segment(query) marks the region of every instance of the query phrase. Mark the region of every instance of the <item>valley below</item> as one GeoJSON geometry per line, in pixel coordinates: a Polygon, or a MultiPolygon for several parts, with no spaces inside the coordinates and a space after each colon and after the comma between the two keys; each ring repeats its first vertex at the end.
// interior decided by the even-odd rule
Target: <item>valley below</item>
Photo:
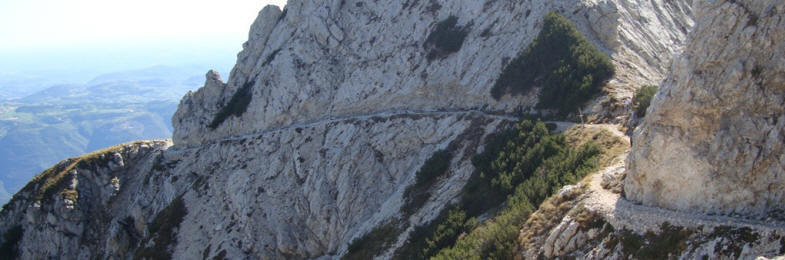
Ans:
{"type": "MultiPolygon", "coordinates": [[[[157,66],[146,69],[125,71],[100,75],[83,84],[64,84],[47,87],[21,97],[9,98],[0,102],[0,183],[0,204],[7,202],[11,194],[20,189],[34,176],[58,161],[129,141],[172,137],[171,119],[183,94],[198,87],[204,79],[202,66],[157,66]]],[[[1,89],[29,87],[15,85],[14,81],[7,79],[1,89]]]]}

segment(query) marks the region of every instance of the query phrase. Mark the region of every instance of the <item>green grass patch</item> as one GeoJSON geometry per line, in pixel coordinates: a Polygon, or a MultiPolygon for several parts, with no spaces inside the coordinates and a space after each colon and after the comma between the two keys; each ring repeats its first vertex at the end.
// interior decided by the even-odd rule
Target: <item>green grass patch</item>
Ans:
{"type": "Polygon", "coordinates": [[[242,87],[238,89],[227,104],[216,114],[214,118],[208,126],[210,129],[214,129],[221,125],[229,116],[234,116],[239,117],[246,112],[247,108],[250,103],[252,99],[252,88],[256,81],[247,81],[242,87]]]}
{"type": "Polygon", "coordinates": [[[430,61],[436,59],[443,58],[460,50],[469,31],[469,26],[457,26],[458,17],[454,16],[450,16],[444,20],[440,21],[426,39],[424,45],[428,51],[427,59],[430,61]]]}
{"type": "MultiPolygon", "coordinates": [[[[403,196],[405,201],[401,208],[404,222],[410,216],[420,210],[431,196],[431,189],[435,182],[445,175],[449,168],[453,155],[448,150],[439,150],[427,159],[415,175],[416,179],[415,183],[406,189],[403,196]]],[[[344,255],[343,259],[370,259],[390,246],[405,228],[405,223],[397,219],[380,225],[360,238],[356,239],[350,244],[348,252],[344,255]]],[[[435,232],[436,238],[428,241],[422,240],[423,243],[431,243],[430,249],[434,252],[428,252],[424,255],[431,255],[438,251],[438,247],[433,247],[434,244],[438,245],[444,242],[440,239],[452,236],[456,232],[451,226],[439,225],[433,225],[434,232],[427,231],[429,234],[435,232]]],[[[454,212],[463,216],[452,215],[439,217],[449,219],[451,223],[465,223],[465,212],[454,212]],[[455,221],[456,217],[460,221],[455,221]]],[[[413,252],[406,254],[408,259],[425,259],[423,254],[413,252]]],[[[425,233],[427,228],[419,227],[413,232],[418,233],[425,233]]],[[[414,248],[412,245],[406,248],[414,248]]]]}
{"type": "Polygon", "coordinates": [[[526,50],[508,64],[503,70],[491,91],[492,96],[497,99],[508,93],[515,94],[527,93],[533,86],[543,86],[538,107],[548,109],[557,109],[560,115],[565,115],[576,111],[583,104],[601,91],[602,86],[614,75],[615,69],[610,59],[603,54],[589,42],[585,38],[570,21],[557,13],[552,11],[546,15],[543,27],[537,37],[526,50]]]}

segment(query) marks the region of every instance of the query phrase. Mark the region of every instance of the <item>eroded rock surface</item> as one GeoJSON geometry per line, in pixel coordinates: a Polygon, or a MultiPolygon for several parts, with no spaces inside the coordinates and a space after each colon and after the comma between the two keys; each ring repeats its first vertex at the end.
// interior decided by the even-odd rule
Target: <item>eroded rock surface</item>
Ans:
{"type": "Polygon", "coordinates": [[[628,198],[650,205],[682,210],[692,210],[729,214],[762,215],[785,209],[785,105],[785,7],[785,3],[778,1],[698,1],[696,25],[684,54],[674,62],[670,75],[654,99],[642,126],[635,132],[624,189],[628,198]]]}

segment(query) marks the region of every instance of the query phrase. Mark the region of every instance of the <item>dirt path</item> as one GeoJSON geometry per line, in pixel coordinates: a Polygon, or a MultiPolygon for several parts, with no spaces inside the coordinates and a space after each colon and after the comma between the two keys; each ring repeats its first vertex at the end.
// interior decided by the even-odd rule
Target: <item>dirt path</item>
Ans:
{"type": "MultiPolygon", "coordinates": [[[[590,196],[583,202],[585,206],[602,216],[617,229],[624,228],[638,232],[653,231],[660,231],[660,226],[667,222],[672,225],[693,228],[728,226],[736,228],[749,228],[761,232],[778,232],[785,233],[785,223],[773,221],[767,221],[726,216],[709,215],[698,213],[678,211],[662,208],[643,205],[628,200],[602,187],[603,174],[622,174],[625,170],[628,151],[616,157],[613,164],[590,176],[589,187],[590,196]]],[[[617,125],[587,125],[587,127],[600,127],[620,136],[627,137],[619,131],[617,125]]]]}

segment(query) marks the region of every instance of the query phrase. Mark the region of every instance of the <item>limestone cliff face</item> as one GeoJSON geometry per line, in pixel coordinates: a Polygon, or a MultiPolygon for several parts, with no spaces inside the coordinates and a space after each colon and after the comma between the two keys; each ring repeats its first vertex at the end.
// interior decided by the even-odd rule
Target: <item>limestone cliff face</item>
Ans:
{"type": "Polygon", "coordinates": [[[695,9],[698,22],[683,55],[674,62],[671,72],[654,99],[645,119],[633,136],[633,148],[629,160],[629,169],[624,187],[627,198],[648,204],[672,209],[757,215],[785,209],[785,105],[785,4],[781,1],[699,1],[695,9]]]}
{"type": "Polygon", "coordinates": [[[18,194],[7,210],[2,210],[0,231],[6,232],[16,225],[23,227],[20,255],[24,258],[116,258],[149,257],[156,252],[179,260],[220,256],[232,259],[337,258],[345,253],[349,243],[385,221],[401,216],[402,194],[414,181],[416,172],[435,151],[449,147],[455,153],[446,176],[435,185],[432,196],[419,211],[404,219],[409,225],[392,246],[399,246],[414,226],[429,221],[458,194],[474,169],[469,158],[480,150],[487,136],[515,119],[515,112],[534,109],[536,93],[492,99],[490,89],[506,63],[527,47],[539,30],[544,16],[553,9],[569,18],[589,40],[611,57],[618,71],[607,87],[607,93],[586,108],[597,118],[614,119],[624,113],[606,109],[641,85],[657,83],[664,77],[672,57],[681,51],[693,22],[689,1],[560,0],[556,1],[415,1],[291,0],[283,11],[273,5],[264,8],[252,26],[248,39],[226,83],[215,72],[208,72],[205,87],[184,97],[173,120],[175,129],[172,143],[148,145],[151,150],[134,158],[115,193],[86,193],[82,190],[112,184],[113,169],[94,166],[81,167],[94,175],[80,175],[72,189],[80,192],[72,208],[65,208],[65,193],[47,194],[41,201],[35,192],[18,194]],[[440,23],[453,16],[457,19],[453,29],[467,33],[457,52],[446,52],[424,42],[440,23]],[[50,236],[55,242],[44,247],[34,244],[50,236]],[[68,219],[69,214],[82,214],[80,218],[68,219]]]}
{"type": "MultiPolygon", "coordinates": [[[[691,10],[686,1],[650,1],[644,2],[614,1],[531,1],[512,3],[500,1],[327,1],[291,0],[283,13],[274,5],[264,8],[251,28],[249,37],[226,84],[211,74],[205,87],[185,97],[173,120],[175,130],[174,140],[175,146],[194,146],[207,141],[326,118],[402,110],[478,110],[498,112],[529,111],[537,101],[533,96],[507,96],[497,101],[492,98],[489,91],[505,64],[528,46],[537,34],[545,14],[554,9],[569,17],[590,40],[611,56],[619,69],[608,90],[616,100],[631,96],[632,90],[644,84],[656,84],[662,79],[673,54],[679,52],[692,25],[691,10]],[[424,42],[438,24],[451,16],[458,18],[455,27],[467,32],[459,51],[433,59],[427,58],[433,49],[424,42]],[[252,100],[247,111],[239,117],[231,117],[214,129],[208,127],[214,116],[230,99],[237,90],[246,85],[252,86],[252,100]]],[[[595,113],[606,113],[597,105],[595,113]]]]}

